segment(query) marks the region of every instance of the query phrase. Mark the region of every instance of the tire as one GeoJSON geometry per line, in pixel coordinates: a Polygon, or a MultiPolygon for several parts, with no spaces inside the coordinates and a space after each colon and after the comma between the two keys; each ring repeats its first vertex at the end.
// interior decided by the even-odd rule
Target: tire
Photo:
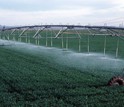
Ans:
{"type": "Polygon", "coordinates": [[[122,77],[118,76],[117,77],[113,77],[109,80],[108,85],[109,86],[119,85],[117,86],[121,85],[124,85],[124,79],[122,77]]]}

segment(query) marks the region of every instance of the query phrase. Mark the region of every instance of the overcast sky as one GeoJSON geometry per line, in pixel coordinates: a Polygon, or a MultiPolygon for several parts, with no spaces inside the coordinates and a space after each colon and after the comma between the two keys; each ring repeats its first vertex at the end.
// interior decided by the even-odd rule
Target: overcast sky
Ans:
{"type": "Polygon", "coordinates": [[[88,25],[86,24],[96,25],[100,24],[102,25],[105,23],[109,24],[118,25],[123,23],[124,15],[124,0],[0,0],[0,25],[27,25],[46,24],[77,24],[88,25]]]}

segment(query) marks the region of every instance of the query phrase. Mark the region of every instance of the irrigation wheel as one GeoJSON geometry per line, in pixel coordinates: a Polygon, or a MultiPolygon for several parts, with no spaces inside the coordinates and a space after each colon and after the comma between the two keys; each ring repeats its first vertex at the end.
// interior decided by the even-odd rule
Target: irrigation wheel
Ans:
{"type": "Polygon", "coordinates": [[[119,76],[115,76],[111,78],[108,83],[108,86],[112,86],[116,85],[120,86],[118,85],[124,85],[124,78],[123,78],[119,76]]]}

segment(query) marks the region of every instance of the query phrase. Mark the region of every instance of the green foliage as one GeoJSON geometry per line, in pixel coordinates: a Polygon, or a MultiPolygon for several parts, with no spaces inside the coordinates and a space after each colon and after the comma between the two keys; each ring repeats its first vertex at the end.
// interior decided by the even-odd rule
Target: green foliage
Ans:
{"type": "MultiPolygon", "coordinates": [[[[0,104],[1,107],[122,107],[124,104],[123,99],[124,101],[124,95],[123,97],[124,90],[124,86],[114,87],[110,87],[106,86],[108,80],[115,74],[111,72],[103,70],[95,69],[97,70],[85,69],[80,70],[78,69],[58,64],[52,61],[53,60],[44,56],[40,57],[25,53],[16,51],[17,50],[11,50],[6,48],[0,47],[0,104]]],[[[102,37],[97,36],[97,37],[90,36],[90,51],[95,52],[103,52],[104,44],[104,36],[102,37]]],[[[109,54],[115,54],[116,48],[117,37],[107,37],[107,41],[106,52],[109,54]]],[[[82,34],[81,45],[81,52],[87,52],[87,36],[82,34]]],[[[78,39],[69,39],[69,47],[73,50],[78,51],[78,39]]],[[[123,42],[124,41],[120,40],[119,49],[119,57],[123,58],[124,53],[123,48],[123,42]]],[[[61,39],[53,39],[53,46],[57,47],[61,47],[61,39]]],[[[40,45],[46,45],[45,38],[40,40],[40,45]]],[[[30,37],[30,41],[35,44],[36,40],[30,37]]],[[[66,45],[66,37],[64,40],[64,48],[66,45]]],[[[48,46],[50,46],[50,37],[48,40],[48,46]]],[[[27,38],[22,38],[22,41],[25,42],[27,38]]],[[[34,34],[34,31],[32,31],[28,34],[34,34]]],[[[15,37],[16,41],[18,38],[16,35],[15,37]]],[[[48,36],[50,36],[50,32],[48,32],[48,36]]],[[[13,36],[9,38],[13,40],[13,36]]],[[[42,33],[45,34],[45,32],[42,33]]]]}

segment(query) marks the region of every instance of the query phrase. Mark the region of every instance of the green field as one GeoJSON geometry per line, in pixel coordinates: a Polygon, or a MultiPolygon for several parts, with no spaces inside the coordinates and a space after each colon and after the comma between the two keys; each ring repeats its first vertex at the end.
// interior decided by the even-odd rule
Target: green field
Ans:
{"type": "MultiPolygon", "coordinates": [[[[1,81],[0,90],[0,107],[123,107],[124,103],[124,86],[117,86],[119,87],[113,86],[111,87],[107,86],[107,83],[112,76],[119,75],[123,75],[123,71],[122,68],[108,69],[104,69],[88,67],[83,69],[67,64],[63,64],[65,60],[54,60],[57,54],[53,52],[51,53],[56,55],[45,54],[41,51],[36,51],[35,49],[28,51],[28,49],[20,47],[16,46],[18,47],[14,46],[0,46],[0,83],[1,81]]],[[[89,41],[90,48],[90,52],[97,53],[104,53],[104,36],[90,36],[89,41]]],[[[116,55],[117,37],[108,36],[107,39],[106,50],[106,54],[113,56],[114,59],[116,55]]],[[[68,39],[68,48],[78,54],[79,44],[79,39],[68,39]]],[[[82,34],[81,45],[81,49],[80,53],[87,53],[87,36],[82,34]]],[[[124,41],[120,39],[119,44],[118,58],[123,60],[124,56],[124,41]]],[[[62,39],[53,39],[53,47],[62,48],[62,44],[61,43],[62,39]]],[[[46,37],[40,40],[39,45],[46,46],[46,37]]],[[[51,48],[51,38],[47,38],[47,46],[51,48]]],[[[36,40],[30,37],[30,42],[35,45],[36,40]]],[[[26,41],[26,38],[22,38],[22,42],[29,41],[29,36],[26,41]]],[[[66,48],[66,37],[64,40],[64,48],[66,48]]],[[[61,56],[63,55],[68,51],[62,53],[59,57],[65,58],[61,56]]],[[[15,35],[16,41],[18,39],[15,35]]],[[[13,40],[13,37],[9,38],[13,40]]],[[[46,53],[50,53],[47,50],[46,53]]],[[[0,37],[3,38],[3,36],[0,37]]]]}

